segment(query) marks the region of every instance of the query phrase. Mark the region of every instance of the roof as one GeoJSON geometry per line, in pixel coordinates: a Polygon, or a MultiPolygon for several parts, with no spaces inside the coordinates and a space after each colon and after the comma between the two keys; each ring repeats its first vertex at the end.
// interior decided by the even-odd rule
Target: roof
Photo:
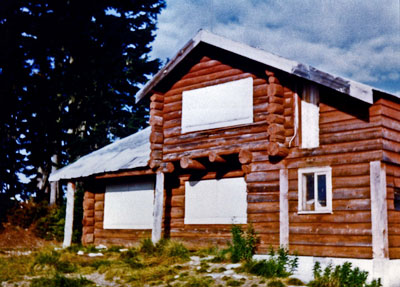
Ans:
{"type": "Polygon", "coordinates": [[[103,173],[136,168],[146,167],[150,157],[150,143],[149,139],[151,129],[148,127],[134,134],[114,142],[81,158],[73,163],[58,170],[50,174],[49,181],[57,181],[63,179],[75,179],[103,173]]]}
{"type": "Polygon", "coordinates": [[[177,65],[183,61],[195,48],[201,44],[224,50],[280,70],[288,73],[328,87],[351,96],[358,99],[371,104],[373,103],[373,90],[380,91],[367,85],[340,77],[321,71],[309,65],[299,63],[247,45],[222,37],[204,30],[200,30],[195,37],[190,40],[151,80],[136,94],[136,103],[156,89],[161,81],[171,73],[177,65]]]}

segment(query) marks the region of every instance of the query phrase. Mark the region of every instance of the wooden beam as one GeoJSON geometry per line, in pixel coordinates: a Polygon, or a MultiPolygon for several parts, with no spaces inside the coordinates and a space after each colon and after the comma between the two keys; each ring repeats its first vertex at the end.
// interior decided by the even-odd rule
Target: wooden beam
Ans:
{"type": "Polygon", "coordinates": [[[279,187],[280,185],[280,199],[279,203],[280,219],[280,246],[286,249],[289,245],[289,215],[288,192],[289,187],[288,178],[288,169],[280,169],[279,187]]]}
{"type": "Polygon", "coordinates": [[[73,225],[74,203],[74,197],[76,188],[75,187],[75,183],[71,182],[68,182],[67,189],[67,198],[66,213],[64,229],[64,235],[63,248],[68,247],[70,246],[72,241],[73,225]]]}
{"type": "Polygon", "coordinates": [[[174,164],[171,162],[163,162],[162,164],[161,162],[160,168],[161,172],[166,173],[172,173],[175,169],[174,164]]]}
{"type": "Polygon", "coordinates": [[[107,173],[100,175],[94,177],[97,179],[113,178],[120,177],[132,176],[141,175],[146,175],[155,174],[153,173],[155,172],[150,169],[146,168],[146,169],[137,170],[127,171],[123,171],[111,173],[107,173]]]}
{"type": "Polygon", "coordinates": [[[215,163],[226,163],[226,160],[215,152],[211,151],[208,157],[210,162],[215,163]]]}
{"type": "Polygon", "coordinates": [[[371,217],[372,243],[373,259],[384,259],[389,258],[388,241],[388,225],[387,202],[386,177],[386,173],[385,166],[379,161],[372,161],[370,164],[370,181],[371,203],[371,217]]]}
{"type": "Polygon", "coordinates": [[[188,169],[205,170],[206,168],[206,167],[198,161],[193,159],[191,159],[187,157],[182,157],[180,161],[180,166],[184,169],[188,169]]]}
{"type": "Polygon", "coordinates": [[[251,163],[252,159],[252,154],[249,150],[241,149],[239,152],[239,162],[242,164],[247,164],[251,163]]]}
{"type": "Polygon", "coordinates": [[[153,217],[152,240],[153,243],[157,243],[161,238],[162,228],[163,206],[164,194],[164,173],[160,172],[157,172],[156,177],[155,195],[154,198],[153,217]]]}

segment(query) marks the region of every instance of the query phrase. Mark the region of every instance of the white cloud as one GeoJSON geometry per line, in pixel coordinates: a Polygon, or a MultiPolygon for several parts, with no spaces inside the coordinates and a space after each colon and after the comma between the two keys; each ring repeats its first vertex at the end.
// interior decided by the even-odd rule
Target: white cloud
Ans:
{"type": "Polygon", "coordinates": [[[199,29],[203,28],[220,35],[301,62],[312,65],[326,71],[379,87],[393,92],[400,89],[400,2],[396,0],[351,1],[345,0],[272,1],[250,0],[167,0],[167,8],[160,14],[156,41],[154,43],[153,56],[164,59],[173,57],[184,44],[194,36],[199,29]]]}

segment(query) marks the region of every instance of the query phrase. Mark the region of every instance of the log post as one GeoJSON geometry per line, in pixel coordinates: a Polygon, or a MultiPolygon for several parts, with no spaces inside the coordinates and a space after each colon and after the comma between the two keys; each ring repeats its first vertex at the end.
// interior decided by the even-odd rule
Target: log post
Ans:
{"type": "Polygon", "coordinates": [[[71,182],[68,182],[67,189],[67,198],[66,213],[64,231],[64,235],[63,248],[68,247],[70,246],[72,241],[73,225],[74,203],[74,198],[76,187],[75,188],[75,183],[71,182]]]}
{"type": "Polygon", "coordinates": [[[157,172],[156,176],[155,195],[154,197],[153,216],[152,241],[153,243],[157,243],[161,238],[162,228],[163,206],[164,194],[164,173],[160,172],[157,172]]]}
{"type": "Polygon", "coordinates": [[[372,243],[373,259],[386,259],[389,257],[388,246],[388,225],[387,202],[386,177],[386,173],[385,168],[380,161],[370,162],[370,182],[371,204],[371,219],[372,243]]]}
{"type": "MultiPolygon", "coordinates": [[[[50,183],[50,197],[49,204],[52,205],[56,204],[59,190],[58,189],[59,183],[58,181],[54,181],[50,183]]],[[[55,153],[51,158],[52,165],[51,170],[52,174],[53,173],[57,170],[58,161],[58,157],[55,153]]]]}
{"type": "Polygon", "coordinates": [[[279,207],[280,213],[280,246],[286,249],[289,245],[289,222],[288,187],[289,187],[288,180],[288,169],[281,169],[280,172],[280,178],[279,182],[280,188],[280,199],[279,203],[280,209],[279,207]]]}
{"type": "Polygon", "coordinates": [[[180,166],[184,169],[192,169],[201,170],[205,170],[206,168],[203,164],[196,160],[188,158],[189,157],[183,157],[180,161],[180,166]]]}

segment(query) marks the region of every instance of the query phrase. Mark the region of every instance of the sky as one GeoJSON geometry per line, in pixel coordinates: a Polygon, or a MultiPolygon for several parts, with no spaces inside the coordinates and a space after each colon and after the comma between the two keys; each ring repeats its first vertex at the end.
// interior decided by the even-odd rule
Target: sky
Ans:
{"type": "Polygon", "coordinates": [[[167,7],[159,14],[157,35],[153,45],[152,57],[161,59],[164,63],[175,55],[201,28],[219,35],[275,54],[301,63],[308,64],[326,72],[364,83],[377,88],[400,96],[400,0],[280,0],[166,0],[167,7]]]}

